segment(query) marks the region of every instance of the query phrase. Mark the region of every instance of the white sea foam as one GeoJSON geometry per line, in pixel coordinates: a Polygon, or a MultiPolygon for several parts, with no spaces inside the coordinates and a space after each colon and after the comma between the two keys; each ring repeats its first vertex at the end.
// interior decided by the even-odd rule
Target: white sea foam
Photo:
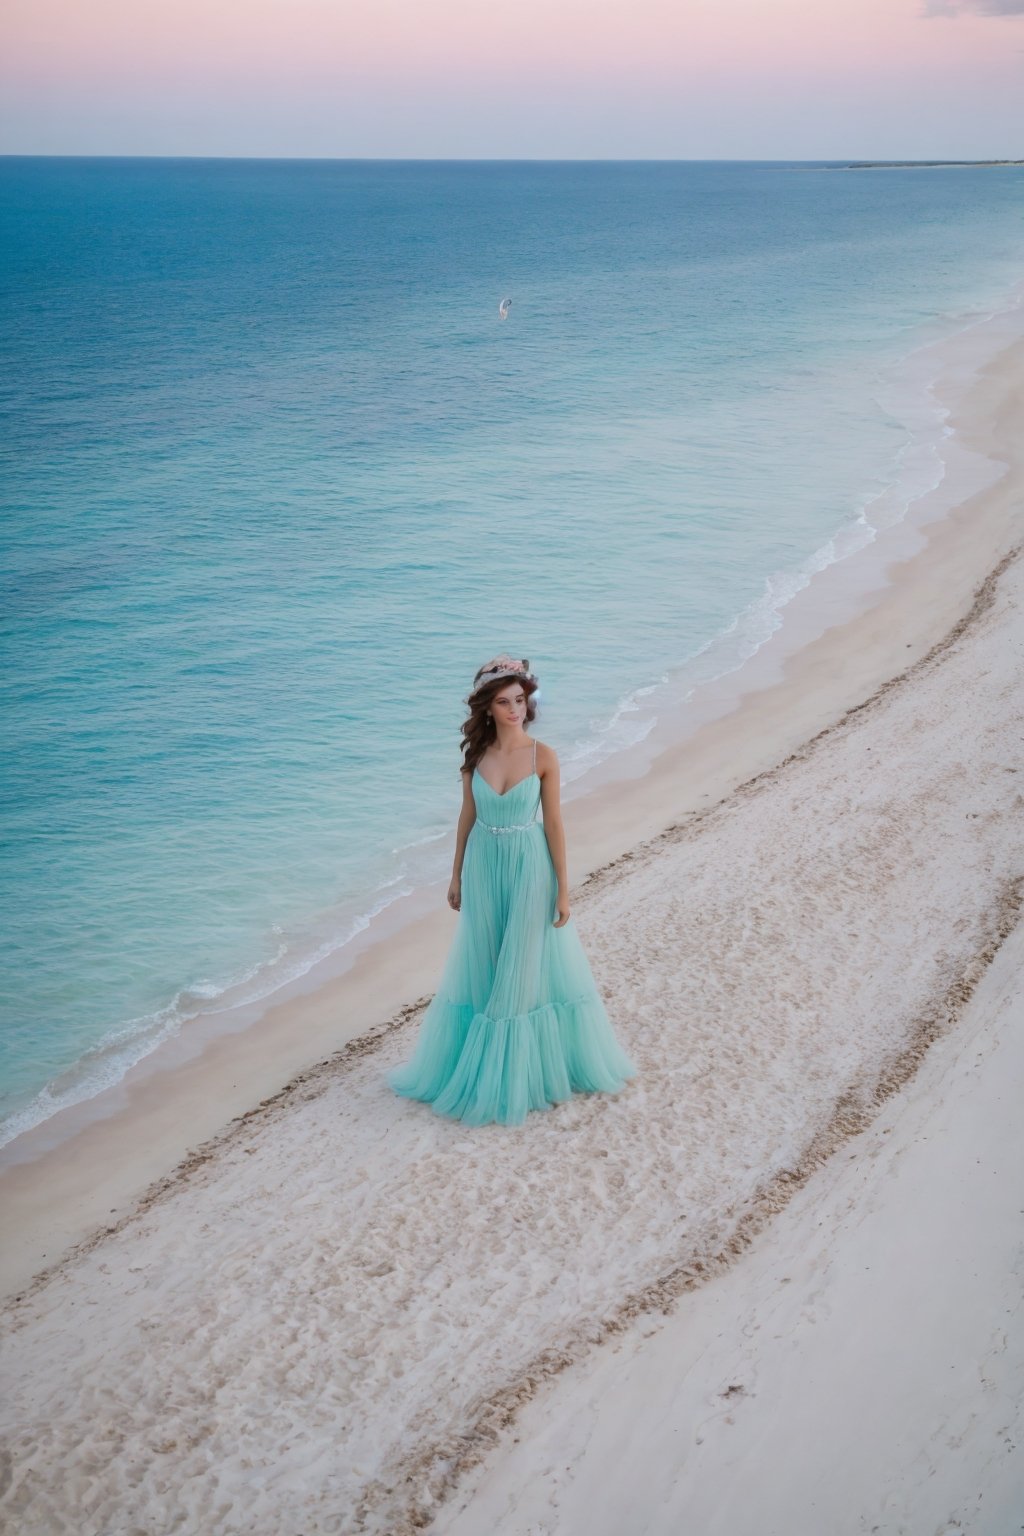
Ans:
{"type": "MultiPolygon", "coordinates": [[[[948,364],[948,345],[973,332],[978,344],[969,363],[960,362],[960,389],[970,384],[989,357],[1007,343],[1005,335],[985,332],[987,322],[999,317],[1014,318],[1024,302],[1024,284],[1015,286],[1002,307],[936,321],[928,339],[879,371],[874,403],[900,425],[904,435],[885,484],[865,498],[845,523],[794,568],[773,571],[765,577],[762,594],[692,654],[653,683],[626,696],[617,711],[638,707],[642,698],[655,715],[668,689],[673,699],[690,700],[701,686],[739,672],[783,627],[786,607],[817,578],[876,543],[880,535],[902,523],[915,505],[939,489],[946,477],[953,430],[947,423],[952,411],[935,396],[935,385],[948,364]]],[[[991,483],[1003,469],[975,455],[969,472],[962,475],[957,487],[958,501],[991,483]]],[[[620,749],[604,736],[584,745],[579,753],[587,768],[620,749]]],[[[648,721],[644,736],[658,723],[655,717],[648,721]]]]}

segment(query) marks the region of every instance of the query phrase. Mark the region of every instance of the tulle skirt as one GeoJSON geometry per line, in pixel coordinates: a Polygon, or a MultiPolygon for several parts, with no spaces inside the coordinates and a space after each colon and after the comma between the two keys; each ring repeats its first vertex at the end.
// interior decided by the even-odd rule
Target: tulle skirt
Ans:
{"type": "Polygon", "coordinates": [[[461,910],[437,991],[426,1010],[412,1057],[387,1078],[397,1094],[430,1104],[435,1112],[471,1124],[521,1124],[531,1110],[544,1110],[580,1092],[618,1092],[637,1070],[616,1038],[572,917],[555,928],[557,880],[541,822],[522,831],[496,836],[476,822],[470,832],[463,865],[461,910]]]}

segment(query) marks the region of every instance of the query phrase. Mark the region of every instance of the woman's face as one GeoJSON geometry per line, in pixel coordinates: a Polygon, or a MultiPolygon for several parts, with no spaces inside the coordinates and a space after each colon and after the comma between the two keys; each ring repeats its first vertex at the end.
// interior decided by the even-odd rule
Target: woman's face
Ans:
{"type": "Polygon", "coordinates": [[[492,699],[490,708],[497,726],[503,725],[512,728],[522,724],[526,716],[526,695],[521,683],[512,681],[507,685],[502,687],[492,699]]]}

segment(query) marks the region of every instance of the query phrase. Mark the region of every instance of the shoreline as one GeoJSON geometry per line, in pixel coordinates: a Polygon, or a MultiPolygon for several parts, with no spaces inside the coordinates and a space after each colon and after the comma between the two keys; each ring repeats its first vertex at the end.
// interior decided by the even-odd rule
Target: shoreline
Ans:
{"type": "MultiPolygon", "coordinates": [[[[972,450],[936,418],[949,416],[977,371],[1024,330],[1024,279],[1009,286],[995,309],[964,310],[934,318],[914,330],[915,345],[879,367],[873,401],[881,412],[901,422],[907,437],[880,492],[862,495],[857,516],[843,524],[798,564],[769,572],[762,597],[751,602],[692,656],[620,697],[615,718],[630,716],[634,741],[613,747],[598,737],[595,752],[563,761],[563,805],[644,776],[658,755],[687,750],[703,724],[743,708],[751,694],[782,678],[791,657],[845,618],[855,618],[876,604],[893,568],[924,547],[918,529],[948,514],[1003,471],[1000,463],[972,450]],[[919,480],[922,453],[940,464],[940,484],[924,489],[904,480],[904,459],[917,460],[910,481],[919,480]],[[778,584],[792,591],[779,602],[772,595],[778,584]],[[935,398],[936,383],[944,385],[944,402],[935,398]]],[[[409,926],[438,909],[453,840],[450,830],[395,850],[417,867],[350,904],[347,937],[318,938],[316,952],[303,954],[302,941],[172,1023],[178,1000],[135,1024],[139,1033],[114,1030],[10,1116],[0,1132],[0,1168],[30,1161],[127,1104],[121,1088],[191,1059],[220,1036],[241,1036],[269,1013],[339,980],[370,948],[400,944],[409,926]],[[42,1111],[44,1117],[14,1132],[12,1125],[42,1111]],[[447,847],[444,870],[436,856],[447,847]]]]}
{"type": "MultiPolygon", "coordinates": [[[[792,656],[845,617],[860,617],[889,583],[890,568],[924,547],[916,530],[949,513],[1003,472],[998,461],[968,449],[950,427],[933,424],[922,439],[919,420],[936,407],[946,419],[978,371],[1024,331],[1024,278],[1011,285],[998,309],[945,315],[922,325],[910,351],[880,367],[878,408],[903,420],[908,437],[897,458],[896,476],[879,493],[862,501],[858,518],[843,525],[798,565],[766,576],[766,594],[775,582],[798,582],[794,594],[770,611],[779,625],[736,662],[726,664],[727,638],[763,606],[763,599],[749,605],[695,654],[650,685],[640,685],[619,701],[619,713],[640,709],[640,738],[597,757],[578,774],[573,759],[563,764],[563,805],[644,776],[659,755],[686,749],[703,724],[743,708],[751,694],[782,678],[792,656]],[[926,446],[943,464],[939,484],[923,491],[901,483],[903,457],[926,446]],[[706,652],[716,656],[711,677],[700,676],[706,652]],[[840,554],[836,548],[860,537],[866,527],[871,537],[840,554]],[[893,523],[887,502],[893,498],[904,509],[893,523]],[[935,397],[936,382],[946,384],[944,403],[935,397]]],[[[350,935],[306,960],[292,953],[284,977],[267,975],[256,994],[246,997],[252,977],[237,981],[148,1044],[145,1030],[119,1047],[130,1059],[103,1088],[81,1083],[80,1096],[50,1109],[44,1118],[0,1140],[0,1168],[26,1162],[66,1141],[93,1122],[116,1115],[122,1088],[189,1059],[220,1036],[236,1036],[259,1024],[266,1014],[342,978],[372,947],[400,943],[407,928],[436,909],[448,875],[422,868],[396,897],[376,901],[356,915],[350,935]]],[[[102,1057],[118,1034],[105,1049],[99,1041],[58,1079],[76,1076],[91,1056],[102,1057]]],[[[14,1122],[34,1108],[35,1099],[10,1116],[14,1122]]],[[[450,832],[440,840],[450,847],[453,840],[450,832]]]]}
{"type": "MultiPolygon", "coordinates": [[[[591,771],[583,793],[564,801],[572,893],[673,822],[729,797],[740,784],[775,764],[889,679],[901,661],[919,658],[948,630],[1013,539],[1021,464],[1013,451],[1012,418],[1019,409],[1024,340],[1019,334],[986,360],[959,402],[955,389],[972,373],[970,356],[957,357],[958,336],[975,346],[986,325],[1020,331],[1024,308],[1000,313],[941,341],[950,348],[940,399],[956,401],[949,422],[958,445],[1008,468],[996,481],[951,507],[941,506],[948,487],[921,499],[915,514],[879,536],[879,543],[834,566],[834,613],[842,618],[822,629],[820,590],[812,583],[791,601],[778,646],[769,641],[741,669],[743,689],[737,693],[735,673],[703,685],[689,714],[690,732],[673,740],[668,729],[591,771]]],[[[337,975],[319,967],[259,1005],[195,1024],[130,1070],[121,1082],[20,1135],[0,1151],[0,1201],[10,1235],[0,1285],[6,1295],[95,1228],[188,1158],[195,1147],[340,1050],[426,1002],[436,981],[437,954],[449,943],[453,916],[435,903],[436,888],[425,887],[412,900],[412,916],[396,912],[337,975]]]]}
{"type": "MultiPolygon", "coordinates": [[[[714,1335],[722,1286],[743,1298],[750,1266],[792,1286],[803,1350],[814,1349],[803,1314],[821,1289],[817,1254],[851,1283],[888,1255],[888,1312],[901,1341],[917,1298],[898,1289],[900,1244],[864,1240],[865,1215],[857,1200],[906,1084],[929,1116],[891,1154],[932,1195],[928,1228],[940,1251],[919,1282],[932,1310],[912,1363],[933,1363],[947,1312],[994,1336],[1002,1327],[998,1257],[1020,1240],[1003,1215],[1020,1204],[1005,1163],[973,1162],[969,1126],[947,1147],[948,1104],[934,1082],[951,1058],[957,1083],[969,1079],[973,1013],[1001,989],[1019,1017],[1024,867],[1024,546],[1023,349],[1017,344],[994,362],[974,403],[1011,468],[958,521],[937,521],[927,547],[869,615],[828,631],[817,644],[817,674],[804,666],[708,728],[707,783],[750,766],[727,752],[757,725],[761,766],[704,805],[684,771],[634,818],[664,813],[653,836],[622,843],[627,821],[603,829],[610,852],[573,891],[583,938],[619,1034],[641,1072],[618,1096],[581,1096],[516,1128],[469,1130],[391,1095],[384,1073],[407,1050],[419,1005],[407,1004],[224,1125],[112,1221],[52,1264],[7,1307],[5,1420],[18,1445],[11,1483],[0,1499],[25,1532],[187,1520],[193,1527],[295,1536],[315,1530],[401,1536],[447,1516],[473,1489],[458,1480],[489,1456],[525,1455],[538,1480],[573,1461],[536,1459],[539,1414],[621,1360],[675,1303],[682,1329],[696,1307],[714,1335]],[[950,1199],[976,1223],[956,1267],[944,1262],[950,1199]],[[850,1169],[838,1238],[815,1202],[850,1169]],[[1008,546],[977,583],[970,566],[988,554],[978,508],[1008,546]],[[881,668],[876,686],[856,693],[856,682],[881,668]],[[795,1231],[783,1206],[811,1217],[795,1231]],[[855,696],[838,708],[836,683],[855,696]]],[[[1016,1103],[1000,1070],[968,1102],[1000,1155],[1016,1103]]],[[[719,1418],[749,1425],[746,1375],[711,1380],[696,1373],[690,1384],[719,1418]]],[[[970,1486],[997,1429],[1008,1422],[1006,1384],[978,1386],[988,1414],[969,1448],[970,1486]]],[[[780,1356],[790,1331],[757,1314],[738,1348],[754,1370],[780,1356]]],[[[818,1421],[800,1396],[772,1421],[782,1444],[812,1452],[818,1421]]],[[[629,1372],[615,1407],[635,1426],[663,1400],[629,1372]]],[[[624,1442],[605,1513],[643,1470],[643,1434],[624,1442]]],[[[888,1433],[907,1492],[928,1477],[888,1433]]],[[[841,1403],[847,1380],[833,1359],[817,1390],[841,1403]]],[[[917,1433],[931,1426],[923,1391],[901,1417],[917,1433]]],[[[519,1536],[505,1495],[486,1528],[519,1536]]],[[[895,1202],[888,1234],[914,1238],[905,1203],[895,1202]]],[[[558,1421],[585,1442],[588,1408],[558,1421]]],[[[959,1402],[964,1383],[945,1367],[943,1379],[959,1402]]],[[[653,1379],[670,1392],[672,1358],[653,1379]]],[[[140,1161],[139,1129],[123,1150],[140,1161]]],[[[678,1438],[658,1462],[671,1471],[678,1438]]],[[[965,1360],[978,1359],[964,1323],[965,1360]]],[[[847,1310],[834,1306],[841,1342],[847,1310]]]]}

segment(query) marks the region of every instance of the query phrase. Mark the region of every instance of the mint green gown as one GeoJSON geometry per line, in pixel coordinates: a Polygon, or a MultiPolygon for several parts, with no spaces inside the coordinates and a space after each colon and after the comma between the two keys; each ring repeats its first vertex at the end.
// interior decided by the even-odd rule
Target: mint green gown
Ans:
{"type": "Polygon", "coordinates": [[[500,796],[475,769],[471,783],[477,814],[465,847],[460,913],[437,991],[426,1010],[411,1059],[387,1075],[397,1094],[426,1102],[439,1114],[474,1125],[489,1123],[521,1124],[529,1111],[546,1109],[578,1092],[618,1092],[638,1070],[617,1041],[572,918],[555,928],[557,878],[538,810],[541,804],[534,743],[534,771],[500,796]]]}

